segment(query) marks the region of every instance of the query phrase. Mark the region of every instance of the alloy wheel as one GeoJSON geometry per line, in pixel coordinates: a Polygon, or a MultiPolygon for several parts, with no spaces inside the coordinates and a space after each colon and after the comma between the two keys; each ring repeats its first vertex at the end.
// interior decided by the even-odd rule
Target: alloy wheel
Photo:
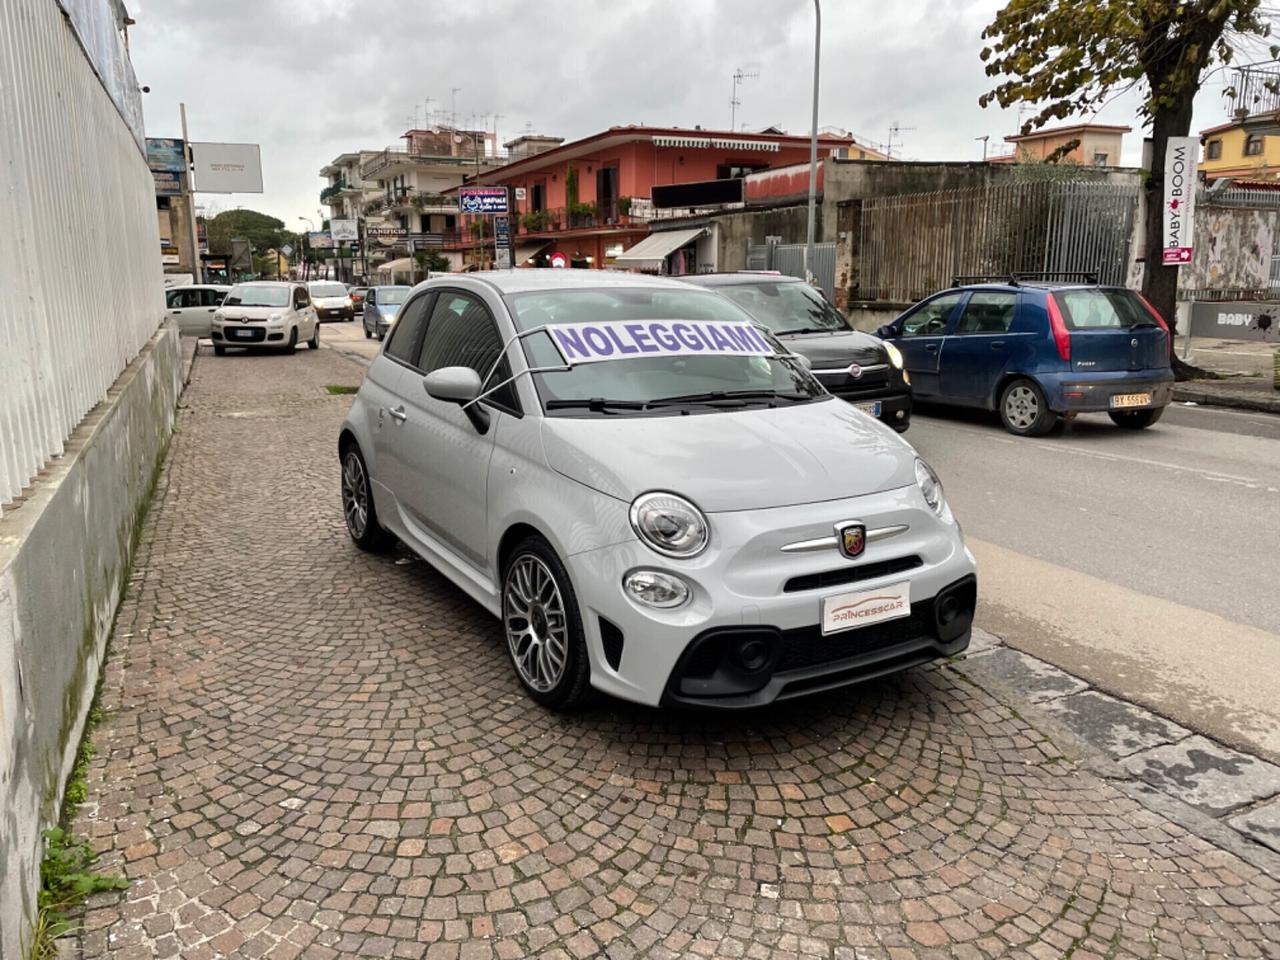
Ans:
{"type": "Polygon", "coordinates": [[[1035,393],[1029,386],[1019,385],[1009,391],[1005,399],[1005,416],[1009,423],[1016,428],[1022,430],[1029,429],[1036,421],[1039,415],[1039,400],[1035,393]]]}
{"type": "Polygon", "coordinates": [[[550,569],[540,558],[526,553],[517,559],[508,572],[504,589],[504,617],[512,660],[525,683],[535,691],[545,693],[555,688],[564,676],[568,650],[568,626],[561,592],[550,569]]]}
{"type": "Polygon", "coordinates": [[[358,454],[352,449],[344,457],[342,472],[342,498],[346,522],[350,535],[358,540],[364,535],[368,521],[368,488],[363,464],[358,454]]]}

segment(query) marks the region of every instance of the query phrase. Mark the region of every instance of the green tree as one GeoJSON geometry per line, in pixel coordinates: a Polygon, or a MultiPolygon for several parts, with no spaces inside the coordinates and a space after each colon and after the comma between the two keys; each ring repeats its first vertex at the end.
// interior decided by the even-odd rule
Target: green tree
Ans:
{"type": "Polygon", "coordinates": [[[451,267],[451,263],[447,256],[436,250],[424,250],[415,252],[415,258],[418,264],[422,269],[434,273],[448,272],[451,267]]]}
{"type": "MultiPolygon", "coordinates": [[[[1027,133],[1049,121],[1098,109],[1116,94],[1136,86],[1143,88],[1141,115],[1151,128],[1153,145],[1152,168],[1145,179],[1146,205],[1143,293],[1170,322],[1175,316],[1177,268],[1161,266],[1163,174],[1168,138],[1189,134],[1194,98],[1210,68],[1231,63],[1236,47],[1252,38],[1271,35],[1262,0],[1009,0],[982,33],[989,44],[981,54],[988,76],[1004,78],[978,101],[982,107],[996,101],[1004,108],[1020,103],[1041,104],[1041,110],[1022,127],[1027,133]]],[[[1171,338],[1171,359],[1181,378],[1190,370],[1173,355],[1171,338]]]]}
{"type": "Polygon", "coordinates": [[[285,225],[281,220],[253,210],[239,209],[221,212],[205,222],[210,253],[230,254],[232,237],[248,239],[256,252],[262,252],[294,240],[295,235],[285,230],[285,225]]]}

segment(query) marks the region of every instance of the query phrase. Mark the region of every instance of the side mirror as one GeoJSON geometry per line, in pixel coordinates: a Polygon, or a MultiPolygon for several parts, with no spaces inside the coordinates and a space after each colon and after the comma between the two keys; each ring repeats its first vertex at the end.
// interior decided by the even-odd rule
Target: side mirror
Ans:
{"type": "Polygon", "coordinates": [[[811,371],[813,367],[813,363],[811,358],[804,354],[798,353],[793,354],[797,357],[802,366],[807,370],[811,371]]]}
{"type": "Polygon", "coordinates": [[[874,332],[876,336],[881,339],[891,339],[896,335],[892,325],[883,325],[874,332]]]}
{"type": "Polygon", "coordinates": [[[455,366],[441,368],[427,374],[423,379],[423,386],[429,396],[439,401],[459,404],[480,434],[487,432],[489,421],[489,412],[478,403],[474,402],[481,392],[482,385],[478,372],[468,367],[455,366]]]}

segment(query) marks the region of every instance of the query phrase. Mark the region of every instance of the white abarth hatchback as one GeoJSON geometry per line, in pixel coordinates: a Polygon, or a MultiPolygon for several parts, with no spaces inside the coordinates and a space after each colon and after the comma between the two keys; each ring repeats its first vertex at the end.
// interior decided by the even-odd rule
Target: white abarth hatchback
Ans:
{"type": "Polygon", "coordinates": [[[590,271],[518,270],[439,277],[414,288],[358,393],[339,437],[342,501],[348,532],[362,549],[384,548],[397,537],[500,620],[516,675],[537,702],[565,709],[580,700],[590,686],[638,703],[747,707],[858,682],[958,653],[968,645],[976,601],[975,565],[934,473],[893,430],[830,396],[804,366],[731,301],[674,280],[590,271]]]}

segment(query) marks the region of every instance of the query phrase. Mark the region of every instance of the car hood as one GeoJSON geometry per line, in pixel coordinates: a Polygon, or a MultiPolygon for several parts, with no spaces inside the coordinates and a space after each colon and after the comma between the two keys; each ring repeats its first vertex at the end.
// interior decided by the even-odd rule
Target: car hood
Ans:
{"type": "Polygon", "coordinates": [[[914,449],[887,427],[838,400],[831,399],[791,406],[665,416],[544,417],[542,428],[544,451],[551,469],[610,496],[629,502],[642,492],[659,489],[683,494],[707,512],[760,509],[858,496],[914,484],[914,449]]]}
{"type": "Polygon", "coordinates": [[[399,310],[401,305],[397,304],[376,304],[375,307],[378,312],[385,316],[394,316],[399,310]]]}
{"type": "Polygon", "coordinates": [[[865,365],[888,362],[888,357],[882,341],[868,334],[852,330],[828,333],[783,335],[778,338],[791,350],[808,358],[816,369],[855,362],[865,365]]]}
{"type": "Polygon", "coordinates": [[[273,315],[278,315],[282,316],[290,312],[290,308],[286,306],[244,306],[238,305],[223,306],[219,308],[218,312],[224,320],[237,321],[246,318],[253,320],[264,320],[273,315]]]}

